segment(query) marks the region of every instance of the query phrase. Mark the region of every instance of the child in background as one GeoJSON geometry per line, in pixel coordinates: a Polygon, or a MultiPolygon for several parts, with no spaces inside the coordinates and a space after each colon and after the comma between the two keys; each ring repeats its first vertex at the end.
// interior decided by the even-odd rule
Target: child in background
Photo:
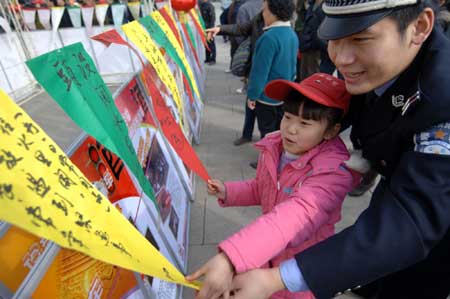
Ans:
{"type": "MultiPolygon", "coordinates": [[[[342,140],[338,137],[341,127],[341,121],[349,106],[350,95],[346,91],[344,82],[328,74],[314,74],[300,83],[296,83],[285,80],[275,80],[266,85],[265,92],[268,97],[284,102],[284,113],[279,130],[270,134],[254,145],[260,152],[259,160],[255,179],[224,183],[216,179],[208,181],[208,193],[217,197],[221,206],[244,206],[261,205],[263,215],[230,237],[219,244],[220,253],[186,279],[193,280],[205,275],[204,284],[196,298],[201,299],[229,298],[229,291],[234,273],[241,273],[255,268],[266,267],[274,267],[314,244],[327,238],[335,233],[334,226],[340,219],[343,200],[356,181],[352,171],[346,168],[344,162],[349,159],[349,154],[342,140]]],[[[293,293],[283,291],[273,294],[271,298],[314,298],[310,292],[293,293]]]]}

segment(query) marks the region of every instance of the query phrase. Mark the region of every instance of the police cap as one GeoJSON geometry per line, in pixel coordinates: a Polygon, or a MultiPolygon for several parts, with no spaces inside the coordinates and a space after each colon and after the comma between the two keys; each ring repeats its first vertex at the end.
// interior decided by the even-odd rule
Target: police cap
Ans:
{"type": "Polygon", "coordinates": [[[325,1],[322,7],[326,15],[324,20],[318,30],[318,35],[321,39],[328,40],[332,40],[339,39],[364,30],[376,23],[383,18],[391,13],[395,9],[402,6],[412,5],[416,4],[420,0],[325,0],[325,1]]]}

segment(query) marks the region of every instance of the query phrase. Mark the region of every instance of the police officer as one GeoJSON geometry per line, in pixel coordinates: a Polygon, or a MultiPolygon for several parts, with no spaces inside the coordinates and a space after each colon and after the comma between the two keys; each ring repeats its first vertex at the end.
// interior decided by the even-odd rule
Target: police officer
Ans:
{"type": "Polygon", "coordinates": [[[353,95],[348,125],[352,125],[351,140],[382,177],[374,192],[369,206],[359,217],[355,224],[332,237],[300,253],[277,268],[266,270],[255,270],[236,276],[233,283],[236,299],[253,298],[267,298],[275,291],[286,288],[292,291],[310,290],[317,299],[329,298],[370,283],[373,298],[386,299],[433,299],[448,298],[450,287],[450,44],[438,26],[434,26],[435,14],[433,0],[326,0],[323,9],[327,15],[319,29],[319,37],[328,40],[329,56],[345,79],[347,89],[353,95]]]}

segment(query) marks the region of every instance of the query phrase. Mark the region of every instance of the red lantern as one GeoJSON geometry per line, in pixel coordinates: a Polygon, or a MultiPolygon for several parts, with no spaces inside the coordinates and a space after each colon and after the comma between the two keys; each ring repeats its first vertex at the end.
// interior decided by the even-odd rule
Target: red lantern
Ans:
{"type": "Polygon", "coordinates": [[[188,11],[195,7],[197,0],[171,0],[171,5],[174,10],[179,11],[188,11]]]}

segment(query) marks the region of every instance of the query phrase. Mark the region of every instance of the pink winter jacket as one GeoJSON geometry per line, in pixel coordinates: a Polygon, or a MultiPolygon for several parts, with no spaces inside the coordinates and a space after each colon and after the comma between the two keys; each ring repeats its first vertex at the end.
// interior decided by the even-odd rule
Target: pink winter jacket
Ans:
{"type": "MultiPolygon", "coordinates": [[[[261,205],[263,215],[230,237],[219,244],[219,248],[228,256],[238,273],[261,267],[274,267],[298,253],[334,234],[334,225],[341,219],[341,207],[346,194],[352,189],[355,181],[351,172],[344,166],[343,162],[349,159],[349,154],[345,146],[339,137],[323,142],[303,155],[298,159],[286,165],[279,175],[277,170],[280,156],[283,150],[280,131],[268,135],[254,146],[261,151],[259,158],[255,179],[226,183],[226,199],[219,199],[219,205],[224,206],[244,206],[261,205]]],[[[271,298],[315,298],[310,292],[291,293],[287,291],[275,293],[271,298]]]]}

